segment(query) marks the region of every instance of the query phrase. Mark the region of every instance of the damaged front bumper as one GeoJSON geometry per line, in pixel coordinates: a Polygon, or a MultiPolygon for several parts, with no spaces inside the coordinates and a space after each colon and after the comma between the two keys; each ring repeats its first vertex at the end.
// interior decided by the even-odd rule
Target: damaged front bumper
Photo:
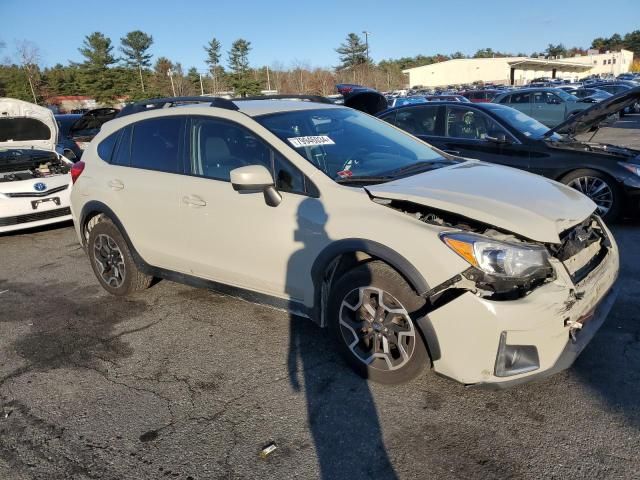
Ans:
{"type": "Polygon", "coordinates": [[[616,290],[614,285],[618,275],[619,259],[617,247],[612,239],[607,253],[598,266],[579,282],[574,284],[570,274],[556,261],[557,278],[535,289],[525,296],[516,300],[498,301],[485,298],[468,291],[430,313],[418,322],[430,343],[434,370],[438,373],[468,385],[480,385],[498,387],[510,386],[553,374],[569,367],[601,326],[615,301],[616,290]],[[505,373],[499,364],[504,361],[504,346],[522,347],[519,354],[527,367],[505,373]]]}

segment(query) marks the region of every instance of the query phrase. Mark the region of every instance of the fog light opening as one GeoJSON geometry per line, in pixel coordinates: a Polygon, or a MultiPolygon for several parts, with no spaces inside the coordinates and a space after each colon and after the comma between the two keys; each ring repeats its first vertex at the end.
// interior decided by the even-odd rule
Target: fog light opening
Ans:
{"type": "Polygon", "coordinates": [[[495,367],[495,376],[500,377],[504,377],[511,376],[537,370],[540,366],[538,352],[536,347],[531,345],[507,345],[506,340],[508,332],[504,331],[500,334],[500,338],[495,367]]]}

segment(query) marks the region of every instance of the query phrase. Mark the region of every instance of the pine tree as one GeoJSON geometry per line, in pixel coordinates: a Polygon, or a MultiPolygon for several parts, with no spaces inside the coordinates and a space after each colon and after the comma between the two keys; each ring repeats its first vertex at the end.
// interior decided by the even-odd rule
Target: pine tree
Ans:
{"type": "Polygon", "coordinates": [[[142,92],[145,91],[143,76],[143,67],[147,69],[151,64],[150,60],[152,56],[148,51],[153,43],[153,37],[139,30],[136,30],[128,33],[125,37],[121,38],[121,45],[120,49],[124,55],[125,63],[130,67],[137,67],[139,75],[142,92]]]}
{"type": "Polygon", "coordinates": [[[259,94],[261,90],[259,82],[252,77],[249,67],[248,55],[251,49],[251,43],[243,39],[238,39],[232,44],[232,48],[228,53],[228,64],[232,74],[232,85],[236,94],[242,96],[259,94]]]}
{"type": "Polygon", "coordinates": [[[110,39],[100,32],[95,32],[85,37],[83,44],[79,51],[85,58],[85,62],[80,65],[80,82],[82,93],[92,96],[99,102],[108,102],[112,100],[115,94],[113,76],[108,68],[116,62],[116,60],[112,53],[113,49],[110,39]]]}
{"type": "Polygon", "coordinates": [[[350,68],[359,65],[367,63],[367,55],[366,57],[367,46],[363,43],[361,38],[356,33],[349,33],[345,42],[340,45],[340,47],[334,50],[339,54],[341,64],[338,69],[350,68]]]}

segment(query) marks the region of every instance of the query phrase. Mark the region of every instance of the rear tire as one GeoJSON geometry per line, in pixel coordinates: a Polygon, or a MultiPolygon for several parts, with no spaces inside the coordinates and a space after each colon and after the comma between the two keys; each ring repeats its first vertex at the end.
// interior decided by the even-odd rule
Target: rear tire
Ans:
{"type": "Polygon", "coordinates": [[[607,222],[611,222],[615,221],[619,218],[623,208],[623,196],[620,188],[614,179],[602,172],[590,169],[579,169],[566,174],[560,181],[586,195],[598,205],[597,213],[607,222]]]}
{"type": "Polygon", "coordinates": [[[93,227],[90,231],[87,246],[87,251],[93,271],[102,287],[113,295],[124,296],[148,288],[151,284],[153,277],[145,274],[140,271],[134,261],[125,239],[114,223],[104,215],[93,227]]]}
{"type": "Polygon", "coordinates": [[[337,281],[331,292],[328,308],[329,327],[336,341],[340,352],[350,366],[361,376],[383,384],[397,384],[406,382],[418,376],[430,362],[427,349],[412,314],[424,306],[425,300],[418,296],[399,273],[383,262],[379,261],[372,261],[353,268],[337,281]]]}

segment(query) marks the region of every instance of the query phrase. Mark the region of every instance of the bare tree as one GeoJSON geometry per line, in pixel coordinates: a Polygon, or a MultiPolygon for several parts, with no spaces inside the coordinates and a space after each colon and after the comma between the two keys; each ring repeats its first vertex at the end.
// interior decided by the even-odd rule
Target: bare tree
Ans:
{"type": "Polygon", "coordinates": [[[20,64],[25,70],[34,101],[37,105],[38,101],[36,91],[39,86],[39,69],[38,64],[40,60],[40,52],[38,47],[34,43],[27,40],[16,42],[16,53],[20,64]]]}

